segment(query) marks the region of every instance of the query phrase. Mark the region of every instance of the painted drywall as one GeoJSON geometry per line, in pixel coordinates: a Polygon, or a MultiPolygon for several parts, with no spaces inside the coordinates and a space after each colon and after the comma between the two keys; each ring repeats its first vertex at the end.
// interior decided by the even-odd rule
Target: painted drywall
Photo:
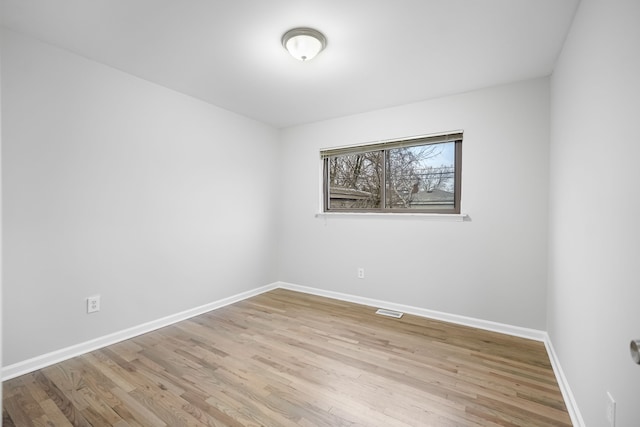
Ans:
{"type": "Polygon", "coordinates": [[[277,188],[278,130],[9,31],[2,31],[2,105],[3,283],[4,363],[8,365],[217,300],[276,281],[277,274],[275,245],[278,207],[273,196],[277,188]],[[102,311],[86,315],[86,296],[101,294],[102,311]]]}
{"type": "Polygon", "coordinates": [[[549,81],[544,78],[286,129],[282,131],[282,220],[280,281],[306,286],[535,329],[546,329],[548,147],[549,137],[549,81]],[[315,216],[320,210],[320,149],[456,130],[464,130],[461,210],[469,215],[470,221],[460,222],[435,221],[420,217],[315,216]],[[358,267],[365,268],[365,279],[357,279],[358,267]]]}
{"type": "Polygon", "coordinates": [[[549,285],[548,330],[559,359],[587,426],[608,426],[605,415],[606,392],[610,391],[617,403],[617,427],[640,426],[640,366],[633,364],[629,354],[629,340],[640,338],[640,243],[640,193],[637,188],[640,181],[640,137],[637,130],[640,105],[640,4],[637,0],[582,0],[552,79],[550,167],[549,285]]]}

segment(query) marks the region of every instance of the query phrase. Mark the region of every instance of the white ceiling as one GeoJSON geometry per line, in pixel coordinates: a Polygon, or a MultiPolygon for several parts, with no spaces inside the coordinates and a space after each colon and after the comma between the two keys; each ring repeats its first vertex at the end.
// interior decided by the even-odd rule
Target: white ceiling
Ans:
{"type": "Polygon", "coordinates": [[[579,0],[88,0],[2,0],[0,8],[2,25],[137,76],[277,127],[284,127],[392,106],[550,74],[561,49],[579,0]],[[281,45],[281,34],[296,26],[310,26],[323,32],[328,40],[328,48],[312,61],[303,63],[291,58],[281,45]]]}

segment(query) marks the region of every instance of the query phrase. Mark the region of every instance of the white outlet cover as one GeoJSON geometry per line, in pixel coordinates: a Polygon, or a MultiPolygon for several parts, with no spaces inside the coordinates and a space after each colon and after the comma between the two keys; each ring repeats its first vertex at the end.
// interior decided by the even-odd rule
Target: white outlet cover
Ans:
{"type": "Polygon", "coordinates": [[[101,296],[97,295],[96,296],[92,296],[87,298],[87,313],[91,313],[98,312],[100,309],[100,297],[101,296]]]}

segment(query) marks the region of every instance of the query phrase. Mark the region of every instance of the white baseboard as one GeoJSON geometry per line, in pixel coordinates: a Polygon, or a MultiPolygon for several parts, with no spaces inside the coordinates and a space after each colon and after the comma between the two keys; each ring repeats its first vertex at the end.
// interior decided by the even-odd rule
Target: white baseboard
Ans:
{"type": "Polygon", "coordinates": [[[276,282],[279,288],[286,289],[355,303],[378,308],[383,308],[423,317],[476,328],[544,342],[546,335],[545,331],[520,327],[496,322],[447,313],[416,307],[363,297],[292,284],[284,282],[276,282]]]}
{"type": "Polygon", "coordinates": [[[98,349],[128,339],[132,338],[175,323],[234,303],[271,290],[277,288],[279,284],[273,283],[216,301],[191,309],[107,335],[48,353],[10,365],[2,367],[1,378],[5,381],[51,365],[98,349]]]}
{"type": "Polygon", "coordinates": [[[545,331],[545,338],[544,342],[554,373],[562,394],[573,425],[575,427],[584,427],[585,423],[579,410],[577,403],[562,369],[558,358],[549,335],[545,331]]]}
{"type": "Polygon", "coordinates": [[[347,294],[283,282],[276,282],[159,319],[75,345],[19,362],[2,368],[1,374],[2,382],[51,365],[142,334],[158,329],[266,292],[277,288],[281,288],[379,308],[383,308],[419,316],[506,334],[543,342],[546,348],[558,383],[574,426],[581,427],[585,425],[547,332],[437,311],[347,294]]]}
{"type": "Polygon", "coordinates": [[[431,310],[352,295],[282,282],[277,282],[277,287],[291,290],[365,305],[378,308],[383,308],[419,316],[477,328],[543,342],[547,351],[555,376],[564,399],[572,424],[576,427],[584,427],[585,424],[556,354],[549,336],[546,331],[526,328],[468,317],[431,310]]]}

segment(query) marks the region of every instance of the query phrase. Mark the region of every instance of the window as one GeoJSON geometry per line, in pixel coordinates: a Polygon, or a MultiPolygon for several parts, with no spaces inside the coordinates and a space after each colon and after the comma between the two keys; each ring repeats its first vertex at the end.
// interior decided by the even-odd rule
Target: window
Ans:
{"type": "Polygon", "coordinates": [[[416,138],[321,151],[323,171],[324,212],[385,212],[408,213],[460,213],[462,133],[450,134],[416,138]]]}

